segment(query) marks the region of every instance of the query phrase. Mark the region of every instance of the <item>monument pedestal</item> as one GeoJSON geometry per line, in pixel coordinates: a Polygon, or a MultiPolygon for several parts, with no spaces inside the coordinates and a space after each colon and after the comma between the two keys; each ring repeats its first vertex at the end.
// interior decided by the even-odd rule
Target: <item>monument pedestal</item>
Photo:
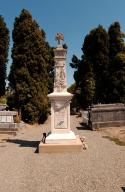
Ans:
{"type": "Polygon", "coordinates": [[[78,135],[76,135],[76,139],[72,140],[67,140],[69,139],[61,141],[60,140],[56,140],[49,143],[46,143],[40,142],[39,147],[39,153],[43,153],[41,154],[48,153],[62,153],[81,152],[83,150],[83,146],[81,141],[78,135]]]}
{"type": "Polygon", "coordinates": [[[51,134],[47,136],[46,141],[47,144],[54,143],[59,143],[68,142],[66,141],[71,142],[69,141],[73,142],[72,141],[74,142],[76,138],[75,134],[71,131],[68,133],[60,133],[62,134],[58,133],[51,133],[51,134]]]}
{"type": "Polygon", "coordinates": [[[78,135],[75,135],[73,131],[71,131],[70,122],[70,103],[72,96],[72,94],[65,92],[57,93],[59,92],[54,92],[48,95],[48,96],[51,101],[51,130],[50,134],[48,134],[46,138],[45,143],[41,142],[40,141],[39,148],[39,153],[53,153],[80,152],[83,150],[83,146],[81,141],[78,135]]]}
{"type": "Polygon", "coordinates": [[[63,48],[63,46],[62,45],[58,45],[56,49],[54,49],[54,55],[55,55],[54,59],[55,63],[54,72],[54,92],[48,95],[49,98],[51,102],[51,132],[46,138],[45,143],[40,142],[39,149],[39,153],[43,153],[62,152],[66,152],[81,151],[82,149],[82,143],[78,136],[77,136],[71,131],[70,124],[70,105],[71,99],[73,95],[72,94],[67,92],[66,70],[66,65],[65,67],[66,61],[66,56],[67,50],[63,48]]]}

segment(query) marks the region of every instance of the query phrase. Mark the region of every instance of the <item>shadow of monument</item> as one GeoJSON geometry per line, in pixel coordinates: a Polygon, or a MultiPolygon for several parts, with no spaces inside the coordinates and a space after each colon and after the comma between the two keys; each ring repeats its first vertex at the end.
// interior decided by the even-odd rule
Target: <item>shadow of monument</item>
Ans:
{"type": "Polygon", "coordinates": [[[14,139],[8,139],[7,142],[18,144],[20,147],[30,147],[34,148],[38,147],[38,146],[40,142],[41,141],[30,141],[26,140],[14,139]]]}
{"type": "Polygon", "coordinates": [[[122,192],[125,192],[125,187],[120,188],[124,191],[122,192]]]}
{"type": "Polygon", "coordinates": [[[75,127],[79,130],[90,130],[91,131],[90,127],[85,123],[78,123],[82,126],[79,126],[75,127]]]}

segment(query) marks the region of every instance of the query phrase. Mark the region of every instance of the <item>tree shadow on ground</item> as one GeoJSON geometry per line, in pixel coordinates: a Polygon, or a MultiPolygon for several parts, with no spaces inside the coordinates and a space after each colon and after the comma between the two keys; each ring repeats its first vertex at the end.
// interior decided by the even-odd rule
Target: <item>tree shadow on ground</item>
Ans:
{"type": "Polygon", "coordinates": [[[125,187],[122,187],[123,192],[125,192],[125,187]]]}
{"type": "Polygon", "coordinates": [[[39,145],[40,141],[30,141],[26,140],[14,139],[8,139],[7,142],[18,144],[20,147],[30,147],[35,148],[39,145]]]}
{"type": "Polygon", "coordinates": [[[38,148],[40,141],[30,141],[26,140],[14,139],[9,139],[6,141],[12,143],[17,144],[21,147],[27,147],[36,148],[35,153],[38,153],[38,148]]]}
{"type": "Polygon", "coordinates": [[[91,132],[91,128],[85,123],[82,122],[78,124],[82,125],[80,126],[75,127],[79,130],[90,130],[91,132]]]}

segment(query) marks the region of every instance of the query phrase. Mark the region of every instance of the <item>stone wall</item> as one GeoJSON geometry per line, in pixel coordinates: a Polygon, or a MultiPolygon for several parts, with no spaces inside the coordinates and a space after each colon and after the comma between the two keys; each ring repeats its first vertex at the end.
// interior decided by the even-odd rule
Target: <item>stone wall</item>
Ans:
{"type": "Polygon", "coordinates": [[[18,115],[19,114],[15,111],[0,111],[0,133],[9,133],[13,134],[14,132],[14,134],[19,130],[17,129],[21,128],[22,124],[20,123],[15,122],[15,119],[18,115]]]}
{"type": "Polygon", "coordinates": [[[7,106],[5,105],[7,104],[4,104],[0,103],[0,111],[1,111],[5,110],[7,106]]]}
{"type": "Polygon", "coordinates": [[[0,111],[0,123],[14,123],[14,117],[18,115],[19,114],[15,111],[0,111]]]}
{"type": "Polygon", "coordinates": [[[124,126],[125,124],[125,105],[123,104],[117,103],[119,104],[113,104],[95,105],[91,108],[89,108],[89,127],[93,130],[104,127],[122,126],[124,126]]]}

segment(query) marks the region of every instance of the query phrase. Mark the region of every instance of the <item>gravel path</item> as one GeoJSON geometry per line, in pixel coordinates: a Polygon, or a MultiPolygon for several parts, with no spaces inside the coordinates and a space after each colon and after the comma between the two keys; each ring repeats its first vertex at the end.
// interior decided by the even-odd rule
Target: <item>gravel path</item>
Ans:
{"type": "Polygon", "coordinates": [[[0,143],[0,192],[125,192],[125,147],[116,145],[115,143],[108,140],[109,139],[102,138],[102,133],[98,132],[94,132],[87,130],[83,130],[79,123],[80,119],[72,116],[71,119],[71,124],[72,128],[77,134],[85,136],[88,149],[80,153],[50,154],[41,155],[35,152],[39,141],[41,140],[42,132],[48,132],[50,129],[50,119],[43,125],[39,127],[35,128],[24,129],[19,132],[17,136],[10,138],[10,142],[4,142],[0,143]]]}

